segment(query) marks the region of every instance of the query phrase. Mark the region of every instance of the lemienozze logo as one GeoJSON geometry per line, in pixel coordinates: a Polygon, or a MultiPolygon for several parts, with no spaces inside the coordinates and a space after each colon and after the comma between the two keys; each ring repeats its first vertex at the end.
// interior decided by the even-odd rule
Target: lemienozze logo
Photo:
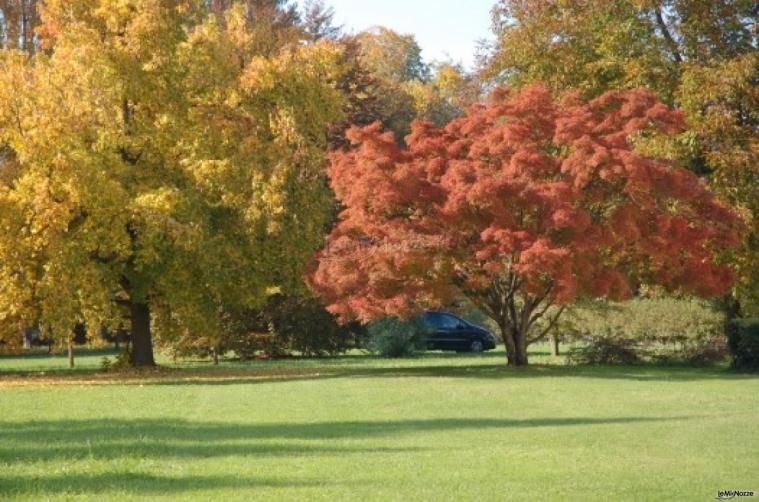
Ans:
{"type": "Polygon", "coordinates": [[[757,493],[753,491],[741,490],[725,490],[723,491],[718,491],[717,495],[716,500],[725,501],[730,500],[741,497],[755,497],[757,493]]]}

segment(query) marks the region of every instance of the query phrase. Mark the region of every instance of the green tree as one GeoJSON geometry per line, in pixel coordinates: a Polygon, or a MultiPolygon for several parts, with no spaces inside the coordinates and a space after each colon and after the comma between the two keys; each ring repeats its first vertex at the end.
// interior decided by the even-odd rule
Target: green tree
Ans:
{"type": "Polygon", "coordinates": [[[305,32],[313,40],[319,40],[323,38],[334,39],[338,39],[342,34],[342,26],[336,25],[334,20],[335,12],[333,8],[326,5],[323,0],[306,0],[303,6],[302,25],[305,32]]]}
{"type": "Polygon", "coordinates": [[[337,77],[337,49],[329,44],[295,45],[274,55],[257,55],[248,10],[239,4],[223,12],[223,23],[203,3],[189,0],[49,0],[43,9],[40,33],[47,53],[31,57],[10,50],[0,53],[0,143],[6,145],[0,196],[0,318],[5,329],[14,330],[36,319],[55,336],[68,336],[76,323],[116,326],[124,315],[132,328],[134,365],[153,365],[152,333],[169,339],[177,333],[219,333],[219,311],[223,305],[255,306],[272,292],[300,288],[302,265],[320,243],[332,200],[322,179],[326,124],[338,120],[342,100],[331,84],[337,77]]]}
{"type": "Polygon", "coordinates": [[[421,48],[413,35],[403,34],[398,33],[388,28],[379,26],[356,35],[361,46],[361,59],[364,64],[372,73],[385,80],[398,83],[414,80],[425,81],[429,76],[429,69],[422,57],[421,48]]]}
{"type": "Polygon", "coordinates": [[[437,126],[441,126],[462,115],[467,108],[478,101],[481,96],[481,89],[478,81],[471,75],[467,74],[461,65],[450,62],[432,64],[431,71],[431,78],[427,81],[414,80],[404,83],[403,87],[405,91],[413,99],[415,118],[431,122],[437,126]]]}
{"type": "Polygon", "coordinates": [[[344,97],[344,114],[342,120],[331,125],[329,129],[329,149],[333,150],[348,147],[350,143],[346,137],[346,132],[353,124],[368,125],[377,121],[388,125],[387,118],[393,115],[388,113],[388,109],[384,104],[383,83],[364,66],[359,57],[361,47],[354,36],[345,36],[340,38],[338,42],[342,49],[339,63],[341,75],[336,87],[344,97]]]}

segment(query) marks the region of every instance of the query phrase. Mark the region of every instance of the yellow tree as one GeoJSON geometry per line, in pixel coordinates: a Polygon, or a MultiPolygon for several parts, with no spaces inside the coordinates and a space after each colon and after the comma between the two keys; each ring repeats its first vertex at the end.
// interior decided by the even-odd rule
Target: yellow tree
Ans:
{"type": "Polygon", "coordinates": [[[381,26],[341,39],[346,46],[346,54],[350,55],[352,45],[355,49],[356,56],[353,62],[370,80],[369,86],[359,87],[362,78],[354,79],[349,94],[351,100],[368,92],[374,99],[375,108],[359,117],[351,113],[351,125],[367,125],[379,120],[385,128],[392,130],[401,143],[411,131],[411,122],[416,119],[427,120],[440,126],[461,115],[468,106],[478,101],[480,94],[478,82],[459,65],[451,62],[429,64],[423,60],[421,48],[413,35],[402,34],[381,26]]]}
{"type": "Polygon", "coordinates": [[[223,25],[225,21],[225,14],[231,6],[237,5],[241,10],[247,26],[249,48],[261,55],[272,55],[279,51],[283,45],[297,42],[307,37],[306,31],[301,24],[298,9],[290,0],[205,0],[204,4],[217,16],[223,25]]]}
{"type": "Polygon", "coordinates": [[[153,366],[152,333],[171,338],[172,333],[211,335],[219,330],[220,305],[255,306],[273,289],[286,290],[300,286],[302,265],[319,245],[331,202],[322,176],[326,125],[338,119],[342,100],[335,89],[337,49],[328,44],[290,45],[270,56],[257,54],[245,6],[235,4],[220,16],[210,14],[205,2],[189,0],[49,0],[44,5],[39,33],[45,51],[32,57],[6,50],[0,57],[0,144],[6,144],[0,174],[0,324],[14,330],[35,319],[56,336],[67,336],[78,321],[91,327],[115,325],[126,315],[133,338],[132,356],[135,366],[153,366]]]}

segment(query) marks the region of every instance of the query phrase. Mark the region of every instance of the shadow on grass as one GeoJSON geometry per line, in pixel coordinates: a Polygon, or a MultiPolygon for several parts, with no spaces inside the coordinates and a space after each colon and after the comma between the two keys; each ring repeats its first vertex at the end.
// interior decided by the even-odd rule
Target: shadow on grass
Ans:
{"type": "Polygon", "coordinates": [[[300,479],[227,476],[167,476],[125,472],[81,473],[73,462],[82,461],[94,463],[152,459],[162,465],[171,465],[175,459],[212,459],[232,456],[262,459],[271,457],[336,456],[355,455],[363,461],[372,456],[392,455],[418,451],[423,448],[390,448],[349,446],[356,440],[439,432],[455,434],[467,430],[496,433],[511,429],[554,427],[591,427],[688,420],[698,417],[632,417],[583,417],[516,419],[464,418],[421,419],[389,421],[349,421],[310,423],[271,423],[249,424],[148,419],[115,419],[0,422],[0,465],[13,466],[41,462],[67,463],[71,465],[68,474],[44,473],[33,476],[0,474],[0,494],[19,494],[124,492],[144,495],[218,489],[246,489],[258,487],[288,488],[323,484],[300,479]]]}
{"type": "Polygon", "coordinates": [[[574,426],[592,426],[696,419],[692,416],[672,417],[634,417],[566,417],[525,419],[459,418],[415,419],[391,421],[354,421],[299,423],[295,422],[244,424],[213,422],[195,422],[179,420],[136,419],[132,420],[118,419],[36,421],[28,422],[0,422],[0,445],[0,460],[12,462],[58,458],[114,458],[128,455],[152,457],[209,457],[233,455],[265,455],[397,453],[408,449],[354,448],[322,444],[323,440],[360,439],[432,432],[452,432],[470,429],[482,430],[574,426]],[[308,442],[299,444],[275,443],[282,440],[298,440],[308,442]]]}
{"type": "Polygon", "coordinates": [[[508,367],[503,364],[480,364],[469,366],[445,366],[441,365],[392,368],[364,368],[346,372],[340,376],[361,377],[436,377],[502,379],[569,378],[616,379],[640,381],[693,381],[723,379],[730,380],[752,378],[752,375],[738,374],[719,367],[701,368],[682,366],[646,365],[632,366],[590,366],[568,365],[533,365],[523,368],[508,367]]]}
{"type": "Polygon", "coordinates": [[[216,373],[198,373],[173,376],[169,374],[162,378],[143,382],[133,382],[148,385],[235,385],[256,384],[344,378],[437,378],[505,380],[517,380],[541,378],[578,378],[624,380],[630,381],[685,382],[715,380],[736,380],[759,379],[759,374],[738,374],[721,367],[701,368],[681,366],[645,365],[633,366],[586,366],[532,365],[526,368],[512,368],[501,364],[451,365],[419,365],[392,367],[338,367],[312,368],[301,373],[294,372],[280,375],[274,372],[244,374],[241,370],[225,375],[222,370],[216,373]]]}
{"type": "Polygon", "coordinates": [[[323,485],[321,481],[311,481],[282,478],[260,478],[248,476],[202,476],[195,475],[178,477],[162,476],[139,473],[116,472],[97,474],[69,473],[64,475],[54,474],[39,476],[7,476],[0,473],[0,493],[10,496],[35,493],[40,495],[47,494],[84,494],[118,492],[148,496],[152,495],[175,494],[200,490],[245,489],[269,487],[280,488],[305,487],[323,485]]]}
{"type": "MultiPolygon", "coordinates": [[[[759,375],[736,374],[721,366],[699,367],[650,363],[637,365],[591,366],[552,364],[533,364],[525,368],[506,367],[504,351],[500,350],[476,355],[441,352],[429,352],[410,359],[392,360],[369,355],[348,355],[322,359],[296,359],[266,361],[236,362],[214,366],[163,367],[142,372],[120,373],[105,373],[95,368],[38,370],[1,367],[4,358],[0,357],[0,386],[10,380],[20,381],[40,379],[47,383],[78,383],[114,383],[156,385],[238,385],[341,378],[466,378],[499,380],[545,378],[583,378],[640,381],[694,381],[756,379],[759,375]]],[[[30,356],[8,356],[4,359],[19,359],[30,356]]]]}
{"type": "MultiPolygon", "coordinates": [[[[67,357],[65,352],[59,351],[50,352],[45,348],[40,348],[36,347],[31,349],[24,349],[23,353],[11,354],[0,354],[0,361],[18,359],[50,359],[57,358],[61,359],[67,357]]],[[[75,356],[82,357],[90,357],[113,356],[117,355],[121,352],[111,347],[101,347],[75,346],[74,349],[75,356]]]]}
{"type": "Polygon", "coordinates": [[[145,428],[133,429],[135,436],[130,439],[123,438],[119,439],[98,435],[97,431],[88,432],[87,438],[74,439],[70,438],[51,440],[46,444],[26,444],[22,449],[0,447],[0,460],[15,462],[30,462],[79,459],[114,460],[130,457],[146,458],[199,459],[233,456],[250,456],[260,458],[276,457],[337,456],[406,453],[422,450],[418,448],[394,448],[378,447],[366,448],[326,446],[309,444],[256,443],[248,442],[259,438],[249,436],[232,438],[218,436],[204,427],[192,428],[197,434],[207,433],[212,434],[212,439],[202,439],[185,437],[181,434],[165,435],[165,430],[155,430],[155,425],[145,424],[145,428]],[[236,440],[235,445],[222,442],[236,440]]]}

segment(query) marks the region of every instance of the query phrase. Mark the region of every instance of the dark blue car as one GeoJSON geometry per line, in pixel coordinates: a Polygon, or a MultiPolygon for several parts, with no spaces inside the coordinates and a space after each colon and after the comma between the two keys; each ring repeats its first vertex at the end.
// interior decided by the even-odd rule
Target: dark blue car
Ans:
{"type": "Polygon", "coordinates": [[[457,316],[448,313],[431,311],[426,313],[423,318],[434,330],[434,334],[428,338],[427,345],[430,350],[446,350],[462,352],[480,352],[495,349],[497,341],[494,335],[485,328],[475,325],[457,316]]]}

